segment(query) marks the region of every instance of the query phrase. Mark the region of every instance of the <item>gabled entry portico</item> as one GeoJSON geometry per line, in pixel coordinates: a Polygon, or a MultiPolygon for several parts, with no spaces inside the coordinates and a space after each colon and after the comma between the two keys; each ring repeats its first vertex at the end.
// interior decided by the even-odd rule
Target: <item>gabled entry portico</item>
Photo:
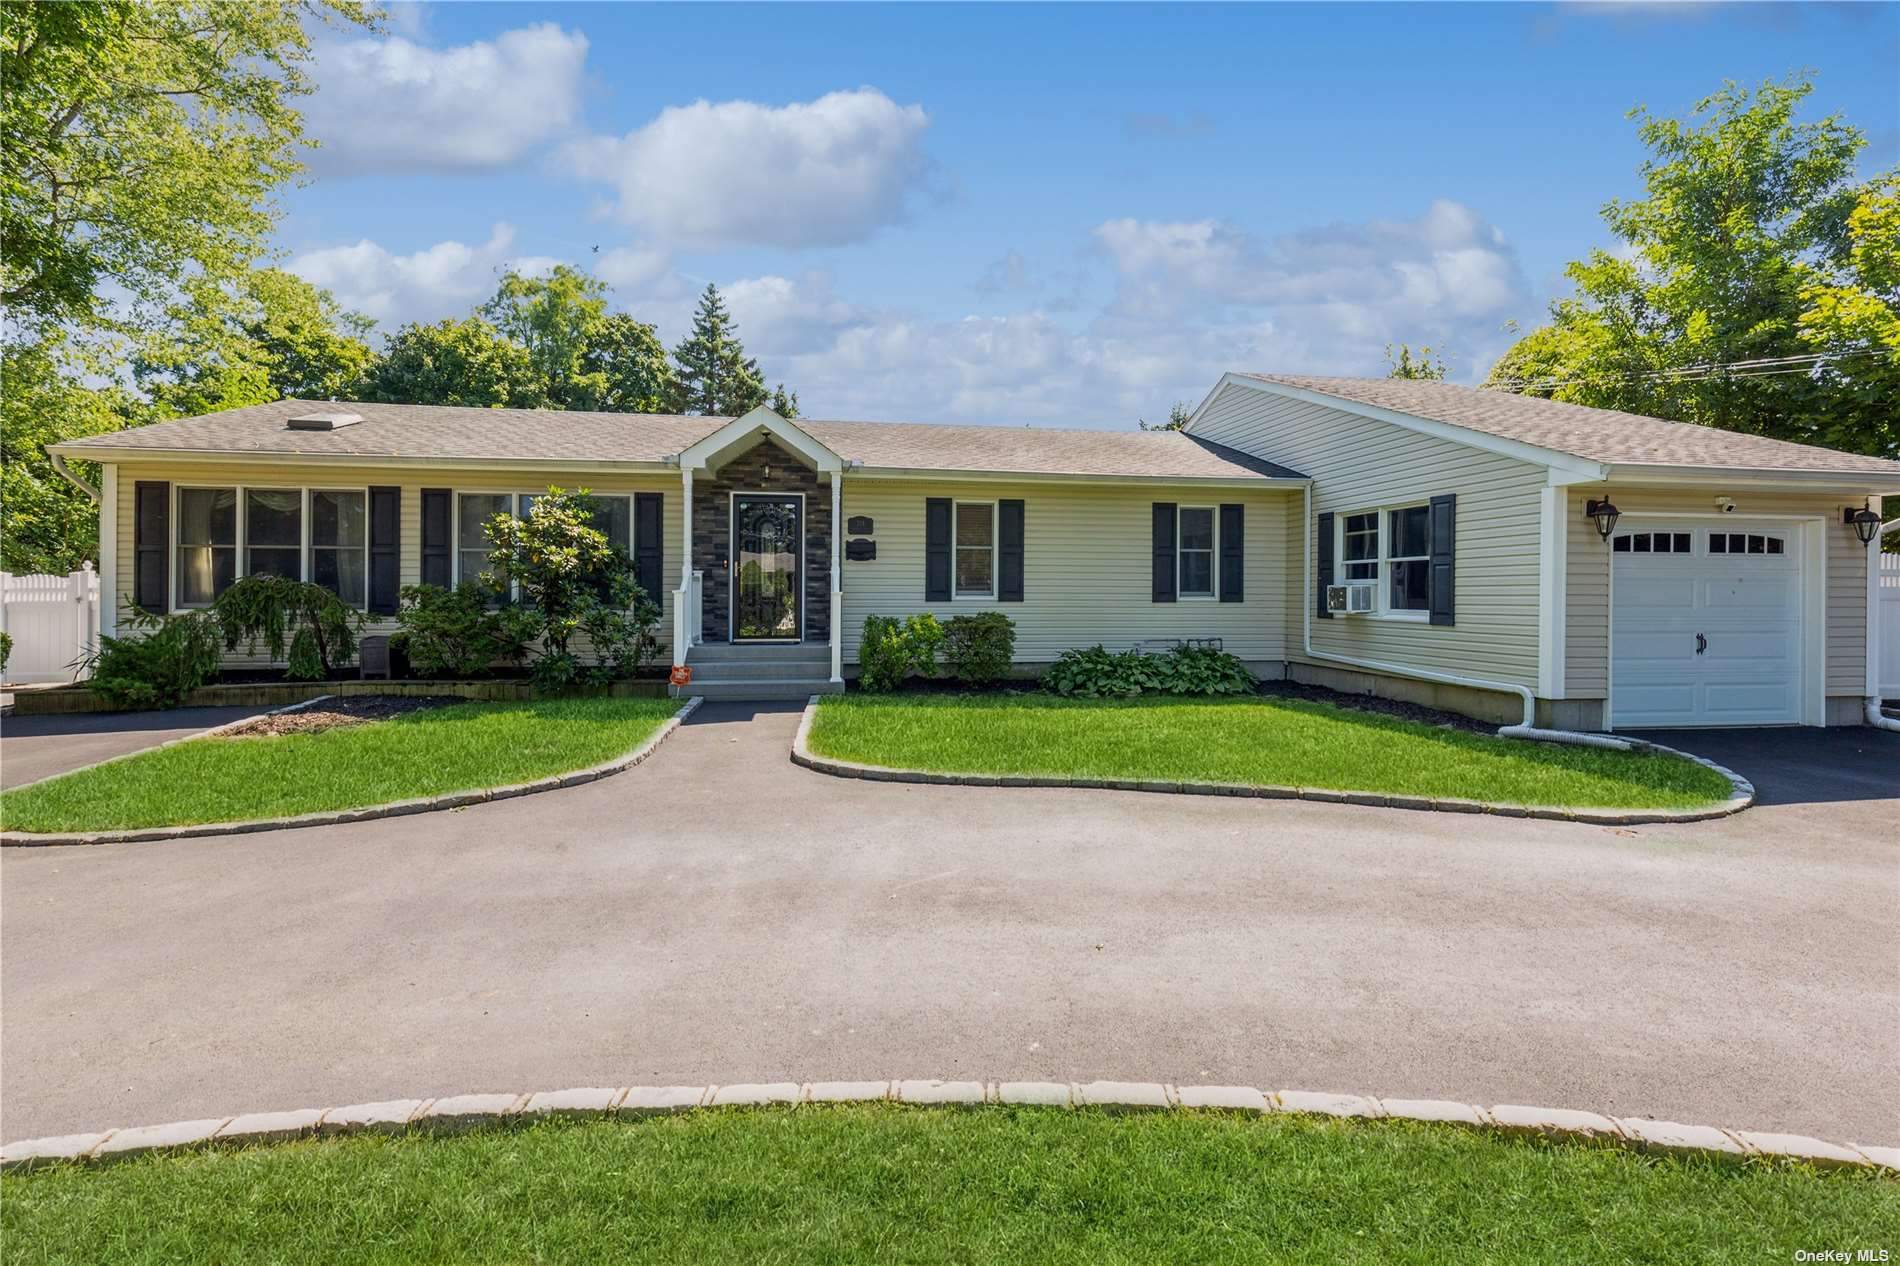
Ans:
{"type": "MultiPolygon", "coordinates": [[[[803,666],[829,669],[817,680],[838,689],[843,683],[840,627],[841,575],[834,528],[841,510],[841,479],[847,463],[837,453],[768,408],[760,407],[712,432],[678,456],[682,482],[682,569],[675,597],[674,662],[725,666],[745,662],[744,647],[769,644],[829,650],[793,657],[803,666]],[[693,656],[694,648],[722,644],[734,647],[713,659],[693,656]]],[[[781,654],[771,662],[793,662],[781,654]]]]}

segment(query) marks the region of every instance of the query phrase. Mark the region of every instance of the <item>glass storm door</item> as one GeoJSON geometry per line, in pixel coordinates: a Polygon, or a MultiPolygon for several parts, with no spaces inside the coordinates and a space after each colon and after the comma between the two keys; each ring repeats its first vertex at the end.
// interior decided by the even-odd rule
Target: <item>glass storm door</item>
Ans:
{"type": "Polygon", "coordinates": [[[732,641],[776,641],[800,639],[800,584],[802,525],[802,501],[798,497],[779,494],[734,494],[732,510],[732,641]]]}

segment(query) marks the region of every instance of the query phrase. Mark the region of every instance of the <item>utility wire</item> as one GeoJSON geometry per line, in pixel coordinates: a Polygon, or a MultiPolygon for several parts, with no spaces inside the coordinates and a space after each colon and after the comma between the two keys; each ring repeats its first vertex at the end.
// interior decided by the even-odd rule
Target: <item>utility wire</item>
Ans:
{"type": "Polygon", "coordinates": [[[1791,373],[1810,373],[1826,364],[1886,354],[1873,349],[1838,353],[1816,353],[1728,362],[1707,362],[1650,371],[1606,372],[1588,373],[1569,378],[1535,379],[1518,378],[1497,380],[1496,385],[1513,390],[1546,389],[1587,382],[1656,381],[1687,382],[1769,376],[1791,373]]]}

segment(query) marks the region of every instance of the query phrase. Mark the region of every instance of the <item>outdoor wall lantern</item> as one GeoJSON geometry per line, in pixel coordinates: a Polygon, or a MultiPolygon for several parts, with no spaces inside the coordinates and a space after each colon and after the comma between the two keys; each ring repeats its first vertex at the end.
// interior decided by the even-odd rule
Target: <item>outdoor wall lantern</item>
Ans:
{"type": "Polygon", "coordinates": [[[1858,509],[1846,507],[1843,511],[1843,523],[1852,528],[1862,545],[1869,545],[1878,533],[1881,525],[1880,516],[1870,509],[1863,507],[1858,509]]]}
{"type": "Polygon", "coordinates": [[[1621,511],[1607,498],[1599,500],[1587,500],[1585,510],[1586,516],[1593,519],[1600,536],[1606,542],[1613,532],[1621,511]]]}

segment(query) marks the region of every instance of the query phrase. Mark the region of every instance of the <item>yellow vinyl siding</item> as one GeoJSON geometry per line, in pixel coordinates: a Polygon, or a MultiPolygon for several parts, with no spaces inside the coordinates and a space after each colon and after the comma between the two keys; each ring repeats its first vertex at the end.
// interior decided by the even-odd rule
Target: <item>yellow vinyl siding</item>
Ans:
{"type": "MultiPolygon", "coordinates": [[[[1546,481],[1546,468],[1344,411],[1230,384],[1209,404],[1192,434],[1292,468],[1313,479],[1314,513],[1345,514],[1456,493],[1455,626],[1361,616],[1312,620],[1315,651],[1537,688],[1541,491],[1546,481]]],[[[1300,592],[1305,534],[1300,499],[1288,500],[1286,527],[1290,577],[1285,636],[1289,659],[1302,660],[1305,608],[1316,599],[1300,592]]]]}
{"type": "MultiPolygon", "coordinates": [[[[1840,521],[1843,506],[1864,504],[1864,495],[1767,492],[1740,488],[1728,491],[1738,506],[1734,517],[1799,515],[1821,518],[1825,557],[1825,693],[1831,696],[1861,696],[1865,690],[1867,551],[1840,521]]],[[[1583,515],[1585,501],[1606,495],[1604,486],[1570,490],[1568,510],[1571,520],[1567,555],[1566,694],[1569,698],[1605,698],[1608,694],[1610,550],[1583,515]]],[[[1612,485],[1606,490],[1622,515],[1632,517],[1658,513],[1712,513],[1721,488],[1665,489],[1612,485]]],[[[1717,518],[1682,520],[1699,532],[1720,526],[1717,518]]]]}
{"type": "MultiPolygon", "coordinates": [[[[666,646],[671,647],[673,590],[678,585],[681,560],[680,525],[681,487],[678,477],[654,475],[600,475],[581,477],[568,473],[535,472],[532,468],[505,472],[450,472],[401,467],[306,465],[280,461],[232,463],[143,459],[118,464],[117,487],[118,528],[116,546],[121,632],[130,602],[135,570],[135,489],[138,482],[157,481],[192,487],[356,488],[395,486],[401,489],[399,576],[403,586],[419,583],[421,571],[421,489],[426,488],[534,491],[556,486],[571,490],[582,485],[597,493],[659,492],[665,495],[662,593],[653,596],[664,612],[657,631],[666,646]]],[[[265,654],[249,655],[241,646],[224,660],[230,667],[266,667],[270,662],[265,654]]],[[[391,633],[397,626],[391,617],[378,617],[365,624],[364,634],[391,633]]],[[[175,577],[176,560],[168,540],[168,575],[175,577]]]]}
{"type": "Polygon", "coordinates": [[[902,616],[927,610],[940,618],[998,610],[1016,623],[1016,660],[1025,663],[1047,663],[1067,649],[1100,643],[1121,650],[1142,639],[1220,637],[1226,650],[1249,662],[1285,659],[1283,607],[1287,599],[1285,571],[1288,492],[1171,485],[1148,487],[976,480],[939,482],[846,477],[843,487],[843,515],[872,517],[878,558],[843,562],[843,659],[854,664],[866,615],[902,616]],[[979,502],[1018,497],[1025,503],[1024,601],[964,600],[925,602],[925,501],[932,496],[979,502]],[[1228,603],[1202,599],[1152,602],[1152,504],[1158,500],[1197,506],[1244,505],[1244,602],[1228,603]]]}

